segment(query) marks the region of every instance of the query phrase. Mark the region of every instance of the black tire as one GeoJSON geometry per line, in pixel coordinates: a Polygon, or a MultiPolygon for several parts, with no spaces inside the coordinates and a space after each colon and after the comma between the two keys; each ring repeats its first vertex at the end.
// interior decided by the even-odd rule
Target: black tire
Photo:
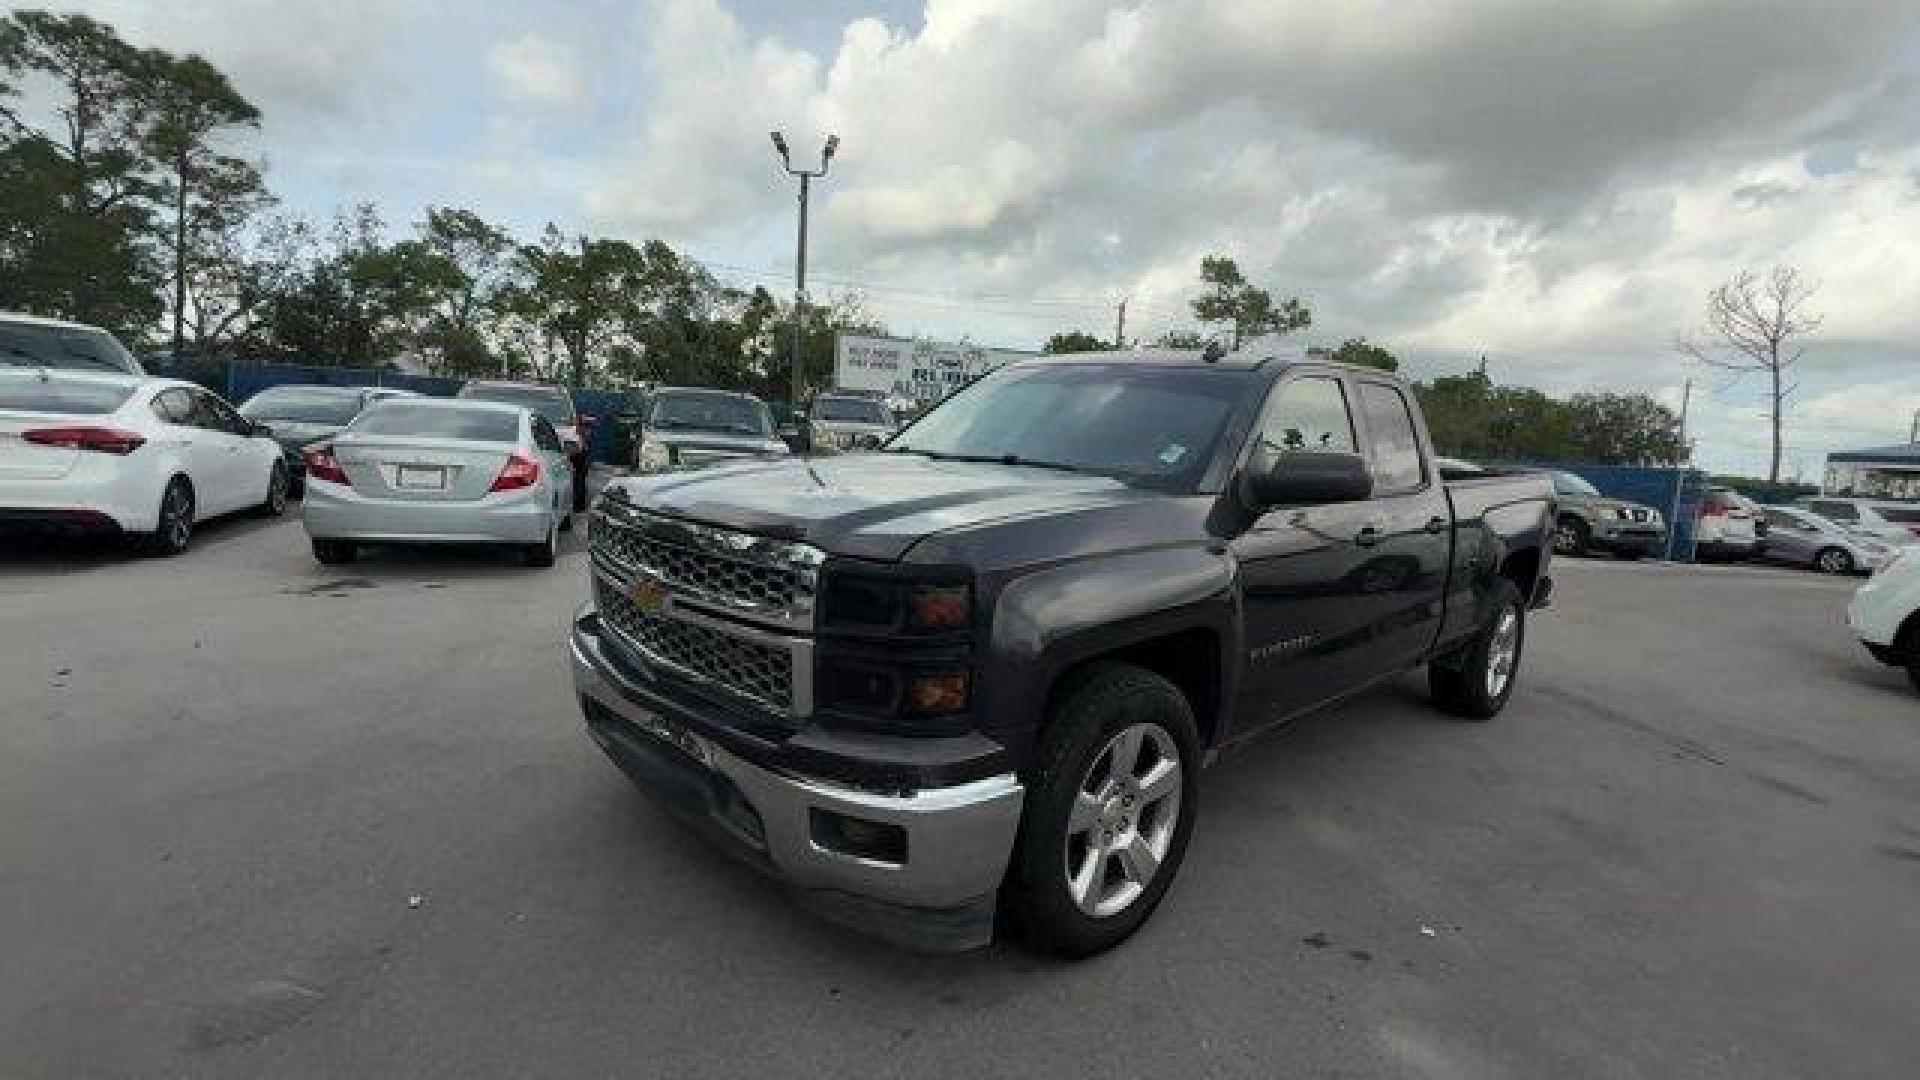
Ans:
{"type": "Polygon", "coordinates": [[[1815,570],[1825,573],[1837,575],[1850,575],[1857,569],[1852,555],[1844,549],[1836,547],[1828,547],[1822,549],[1815,554],[1812,565],[1815,570]]]}
{"type": "Polygon", "coordinates": [[[1912,683],[1917,691],[1920,691],[1920,657],[1915,657],[1908,660],[1906,670],[1912,683]]]}
{"type": "Polygon", "coordinates": [[[354,541],[336,538],[313,537],[311,541],[312,552],[315,559],[323,565],[341,565],[354,562],[358,556],[358,546],[354,541]]]}
{"type": "Polygon", "coordinates": [[[1509,580],[1501,579],[1496,587],[1487,625],[1468,643],[1451,656],[1435,660],[1428,667],[1430,691],[1435,705],[1445,712],[1468,719],[1487,720],[1497,715],[1505,706],[1517,684],[1524,651],[1527,608],[1518,588],[1509,580]],[[1510,656],[1506,660],[1506,674],[1496,687],[1490,672],[1499,655],[1495,645],[1503,636],[1503,622],[1509,615],[1513,618],[1510,656]]]}
{"type": "MultiPolygon", "coordinates": [[[[1112,948],[1136,932],[1162,900],[1183,859],[1197,809],[1196,775],[1200,758],[1199,740],[1191,707],[1178,688],[1156,673],[1128,665],[1102,664],[1081,675],[1050,712],[1038,749],[1010,885],[1011,900],[1030,945],[1070,959],[1090,956],[1112,948]],[[1164,846],[1145,881],[1119,908],[1103,916],[1086,912],[1073,895],[1069,867],[1077,855],[1083,867],[1091,855],[1095,889],[1103,889],[1110,870],[1126,871],[1140,865],[1130,844],[1125,854],[1087,847],[1111,820],[1124,820],[1123,832],[1105,831],[1105,837],[1130,836],[1142,844],[1164,846]],[[1172,749],[1179,775],[1160,781],[1161,795],[1151,797],[1144,788],[1109,794],[1096,818],[1102,826],[1073,828],[1083,783],[1095,780],[1097,767],[1112,768],[1111,744],[1125,732],[1142,732],[1137,758],[1156,771],[1172,749]]],[[[1117,778],[1108,773],[1104,789],[1114,789],[1117,778]]]]}
{"type": "Polygon", "coordinates": [[[146,554],[157,557],[172,557],[183,553],[189,545],[193,531],[195,502],[191,483],[184,476],[176,476],[169,483],[163,493],[155,530],[141,537],[141,548],[146,554]]]}
{"type": "Polygon", "coordinates": [[[574,464],[572,483],[572,513],[585,513],[589,508],[588,475],[590,464],[589,459],[584,456],[574,464]]]}
{"type": "Polygon", "coordinates": [[[521,546],[518,550],[522,562],[529,567],[546,568],[554,565],[557,558],[557,540],[558,524],[550,524],[546,539],[540,543],[521,546]]]}
{"type": "Polygon", "coordinates": [[[1585,522],[1576,517],[1565,515],[1558,519],[1553,539],[1554,553],[1566,556],[1584,556],[1591,551],[1591,531],[1585,522]]]}
{"type": "Polygon", "coordinates": [[[272,518],[284,515],[290,495],[290,481],[287,469],[283,461],[275,461],[271,470],[267,495],[265,499],[256,509],[257,516],[272,518]]]}
{"type": "Polygon", "coordinates": [[[1619,560],[1632,562],[1639,561],[1646,556],[1641,552],[1628,550],[1617,552],[1616,556],[1619,560]]]}

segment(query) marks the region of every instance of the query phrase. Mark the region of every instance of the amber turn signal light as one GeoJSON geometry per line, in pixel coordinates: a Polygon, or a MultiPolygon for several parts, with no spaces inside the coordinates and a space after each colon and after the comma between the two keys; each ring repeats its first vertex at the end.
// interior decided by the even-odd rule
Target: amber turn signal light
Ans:
{"type": "Polygon", "coordinates": [[[923,586],[915,586],[909,593],[908,615],[911,625],[919,629],[942,630],[966,628],[971,619],[971,601],[969,589],[965,586],[923,586]]]}
{"type": "Polygon", "coordinates": [[[924,714],[936,714],[957,712],[966,709],[968,677],[964,671],[916,676],[910,683],[907,697],[911,711],[924,714]]]}

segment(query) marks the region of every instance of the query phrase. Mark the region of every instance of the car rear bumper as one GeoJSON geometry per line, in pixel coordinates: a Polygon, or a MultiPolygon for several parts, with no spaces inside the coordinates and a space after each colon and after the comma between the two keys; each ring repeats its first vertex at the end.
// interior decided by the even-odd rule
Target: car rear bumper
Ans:
{"type": "Polygon", "coordinates": [[[480,543],[536,544],[545,540],[554,516],[541,493],[516,492],[470,501],[387,500],[364,497],[349,487],[310,478],[306,481],[302,520],[311,537],[375,542],[480,543]]]}
{"type": "Polygon", "coordinates": [[[697,733],[697,722],[682,705],[629,676],[608,652],[598,619],[588,606],[575,621],[571,639],[572,672],[590,736],[636,785],[734,854],[796,890],[801,901],[837,923],[913,948],[956,952],[990,941],[998,891],[1018,831],[1025,790],[1013,774],[1000,774],[951,786],[882,793],[841,785],[760,765],[697,733]]]}
{"type": "Polygon", "coordinates": [[[71,475],[60,479],[0,480],[0,527],[23,530],[151,532],[157,517],[160,494],[157,486],[150,501],[130,499],[131,485],[117,478],[92,483],[84,476],[71,475]]]}

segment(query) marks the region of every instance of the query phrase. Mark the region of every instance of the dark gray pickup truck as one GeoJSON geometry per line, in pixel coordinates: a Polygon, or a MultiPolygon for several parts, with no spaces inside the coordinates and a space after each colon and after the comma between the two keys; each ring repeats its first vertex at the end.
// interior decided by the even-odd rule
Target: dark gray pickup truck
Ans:
{"type": "Polygon", "coordinates": [[[1000,914],[1042,949],[1079,957],[1114,946],[1145,922],[1176,874],[1199,809],[1197,773],[1232,745],[1420,666],[1441,709],[1473,719],[1496,715],[1514,689],[1529,610],[1546,603],[1554,500],[1541,476],[1442,480],[1414,397],[1396,377],[1294,357],[1129,351],[1044,359],[1006,366],[957,393],[870,455],[756,461],[613,483],[597,503],[590,532],[592,596],[570,631],[575,682],[591,738],[641,787],[835,919],[917,948],[956,949],[986,943],[1000,914]]]}

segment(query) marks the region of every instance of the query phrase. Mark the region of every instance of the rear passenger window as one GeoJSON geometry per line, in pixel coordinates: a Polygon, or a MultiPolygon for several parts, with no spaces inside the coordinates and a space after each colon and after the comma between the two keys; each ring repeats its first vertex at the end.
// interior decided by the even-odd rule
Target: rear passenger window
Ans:
{"type": "Polygon", "coordinates": [[[1835,521],[1857,522],[1860,518],[1857,509],[1851,504],[1839,502],[1813,502],[1808,507],[1814,512],[1835,521]]]}
{"type": "Polygon", "coordinates": [[[153,411],[159,419],[168,424],[180,426],[190,426],[193,422],[193,400],[186,390],[177,388],[163,391],[156,396],[152,404],[153,411]]]}
{"type": "Polygon", "coordinates": [[[1424,466],[1412,414],[1403,394],[1393,386],[1363,381],[1359,387],[1360,405],[1366,420],[1373,475],[1377,489],[1382,492],[1404,491],[1420,487],[1425,479],[1424,466]]]}
{"type": "Polygon", "coordinates": [[[1343,389],[1336,379],[1322,377],[1307,377],[1294,380],[1279,388],[1270,404],[1258,435],[1257,450],[1268,464],[1281,455],[1292,453],[1354,453],[1356,448],[1350,413],[1343,389]]]}

